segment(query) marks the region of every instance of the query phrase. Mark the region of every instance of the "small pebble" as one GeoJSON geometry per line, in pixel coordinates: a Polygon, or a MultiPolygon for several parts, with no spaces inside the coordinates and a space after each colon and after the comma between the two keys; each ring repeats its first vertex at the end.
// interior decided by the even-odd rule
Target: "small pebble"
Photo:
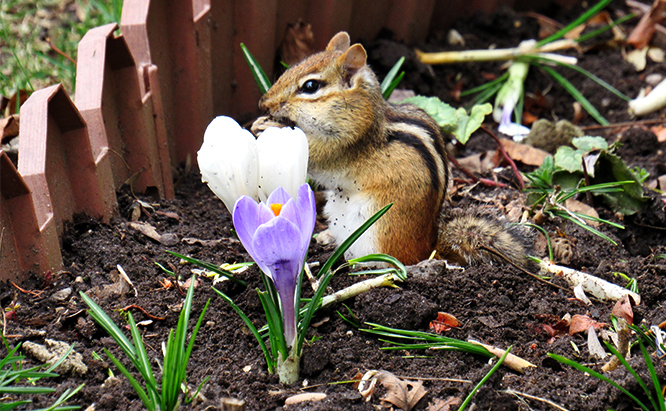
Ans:
{"type": "Polygon", "coordinates": [[[655,86],[661,82],[664,78],[663,74],[657,73],[652,73],[654,74],[650,74],[645,77],[645,82],[650,85],[655,86]]]}
{"type": "Polygon", "coordinates": [[[72,289],[68,287],[59,291],[55,292],[52,296],[53,299],[57,301],[62,301],[69,297],[72,293],[72,289]]]}

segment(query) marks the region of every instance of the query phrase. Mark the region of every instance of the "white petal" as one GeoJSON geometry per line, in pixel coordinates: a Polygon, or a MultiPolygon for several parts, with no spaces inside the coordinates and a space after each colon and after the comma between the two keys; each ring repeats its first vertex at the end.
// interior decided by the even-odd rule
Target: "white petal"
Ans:
{"type": "Polygon", "coordinates": [[[227,208],[231,213],[236,200],[243,195],[247,195],[257,200],[258,195],[258,158],[255,137],[248,131],[243,129],[232,118],[221,116],[216,118],[210,123],[205,132],[203,145],[198,153],[198,161],[202,176],[202,181],[207,182],[212,191],[223,201],[227,208]]]}
{"type": "Polygon", "coordinates": [[[307,138],[302,130],[298,128],[291,129],[287,127],[281,128],[268,127],[260,136],[257,141],[257,147],[259,162],[259,197],[263,202],[272,191],[281,186],[287,191],[292,198],[296,198],[299,186],[305,183],[307,174],[308,154],[308,147],[307,138]]]}

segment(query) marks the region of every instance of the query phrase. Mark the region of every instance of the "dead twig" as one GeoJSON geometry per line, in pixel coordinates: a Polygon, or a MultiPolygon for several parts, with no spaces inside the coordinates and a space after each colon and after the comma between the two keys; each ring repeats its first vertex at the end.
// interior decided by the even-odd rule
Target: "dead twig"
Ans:
{"type": "Polygon", "coordinates": [[[528,394],[516,391],[511,389],[509,389],[502,391],[502,392],[516,396],[520,396],[545,403],[561,411],[569,411],[569,410],[551,401],[544,398],[538,397],[528,394]]]}
{"type": "MultiPolygon", "coordinates": [[[[476,177],[472,172],[468,170],[463,166],[449,153],[448,158],[452,165],[462,172],[472,180],[472,183],[478,183],[490,187],[496,187],[505,188],[510,187],[503,183],[487,179],[476,177]]],[[[464,182],[468,183],[467,181],[464,182]]]]}
{"type": "Polygon", "coordinates": [[[518,181],[520,189],[523,190],[524,188],[524,184],[522,176],[517,167],[514,161],[510,157],[506,151],[501,143],[500,139],[491,131],[487,127],[482,125],[481,129],[493,138],[496,142],[503,157],[509,164],[515,176],[518,181]]]}
{"type": "Polygon", "coordinates": [[[34,291],[26,290],[20,287],[13,282],[11,282],[13,286],[23,293],[31,295],[36,298],[39,298],[44,291],[34,291]]]}
{"type": "Polygon", "coordinates": [[[653,119],[641,120],[626,122],[615,123],[606,125],[595,125],[585,126],[579,127],[583,130],[594,130],[612,128],[616,128],[637,125],[643,125],[663,123],[666,122],[666,119],[662,118],[657,119],[653,119]]]}
{"type": "Polygon", "coordinates": [[[162,321],[166,319],[166,318],[154,316],[148,313],[146,310],[139,306],[135,304],[132,304],[120,309],[120,311],[126,311],[132,308],[138,309],[140,311],[149,318],[154,320],[158,320],[162,321]]]}
{"type": "Polygon", "coordinates": [[[45,40],[51,49],[69,60],[76,66],[77,64],[75,60],[70,56],[61,50],[52,43],[50,38],[47,37],[45,40]]]}
{"type": "Polygon", "coordinates": [[[7,323],[6,318],[5,311],[4,309],[0,307],[0,311],[2,312],[3,325],[2,332],[2,336],[5,338],[17,338],[24,337],[21,335],[7,335],[6,332],[6,327],[7,323]]]}

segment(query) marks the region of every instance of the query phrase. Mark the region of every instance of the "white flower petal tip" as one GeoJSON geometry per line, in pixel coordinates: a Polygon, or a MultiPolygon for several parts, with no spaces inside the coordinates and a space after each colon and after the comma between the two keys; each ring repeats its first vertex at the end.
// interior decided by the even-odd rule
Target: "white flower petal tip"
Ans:
{"type": "Polygon", "coordinates": [[[498,131],[504,134],[512,137],[514,141],[519,142],[521,141],[529,134],[530,130],[529,128],[519,124],[510,122],[508,123],[501,123],[498,128],[498,131]]]}
{"type": "Polygon", "coordinates": [[[276,188],[282,186],[292,198],[296,198],[299,186],[306,182],[308,159],[309,159],[307,138],[304,132],[298,128],[281,128],[269,127],[257,138],[257,147],[259,163],[259,197],[263,202],[276,188]]]}
{"type": "Polygon", "coordinates": [[[204,141],[197,158],[202,177],[202,181],[207,182],[212,191],[223,201],[227,209],[231,212],[236,201],[241,195],[247,195],[255,199],[258,198],[258,175],[259,171],[257,150],[254,136],[248,131],[244,129],[234,120],[228,117],[221,116],[214,119],[208,126],[204,135],[204,141]]]}

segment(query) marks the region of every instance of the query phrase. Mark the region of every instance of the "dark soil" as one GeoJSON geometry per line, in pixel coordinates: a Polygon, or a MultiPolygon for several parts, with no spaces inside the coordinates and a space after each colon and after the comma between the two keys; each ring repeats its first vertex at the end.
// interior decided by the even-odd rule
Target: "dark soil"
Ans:
{"type": "MultiPolygon", "coordinates": [[[[7,322],[5,333],[12,345],[22,341],[43,342],[43,337],[73,343],[89,368],[85,376],[67,375],[39,382],[63,388],[86,384],[72,403],[85,407],[95,402],[95,410],[138,410],[144,407],[130,385],[103,354],[104,347],[128,365],[117,345],[88,317],[78,293],[83,290],[93,297],[118,324],[126,323],[118,311],[133,304],[158,318],[141,328],[151,358],[162,359],[161,344],[176,323],[184,291],[175,286],[166,288],[159,282],[169,278],[155,263],[171,268],[183,279],[190,278],[192,265],[183,265],[164,251],[171,250],[217,264],[251,260],[233,235],[229,213],[195,173],[185,173],[177,185],[175,201],[159,201],[152,210],[144,208],[139,220],[154,225],[159,233],[172,233],[182,240],[172,246],[165,246],[128,227],[136,200],[127,188],[118,193],[119,213],[108,225],[80,215],[68,227],[63,240],[64,271],[52,274],[47,282],[34,278],[21,287],[39,292],[37,296],[0,283],[0,303],[6,308],[13,300],[21,303],[13,320],[7,322]],[[127,272],[138,292],[102,293],[100,288],[115,282],[119,265],[127,272]],[[57,300],[53,293],[71,287],[71,296],[57,300]],[[215,245],[183,239],[220,240],[215,245]],[[109,369],[120,378],[107,382],[109,369]],[[93,352],[101,355],[102,361],[93,359],[93,352]]],[[[538,366],[524,375],[502,367],[484,384],[474,398],[477,410],[551,410],[550,404],[505,393],[509,389],[546,399],[570,410],[636,409],[630,399],[609,385],[550,359],[546,353],[556,353],[589,365],[586,333],[560,336],[551,342],[542,325],[566,315],[583,314],[610,324],[611,301],[585,306],[570,293],[544,284],[504,264],[484,264],[461,271],[447,268],[440,262],[426,262],[410,269],[410,279],[398,289],[377,289],[346,302],[359,321],[424,331],[440,311],[454,315],[463,325],[445,333],[448,337],[477,340],[503,348],[513,346],[512,352],[538,366]]],[[[382,351],[386,344],[343,321],[335,311],[347,312],[340,304],[318,312],[307,338],[317,337],[304,348],[301,380],[289,388],[279,384],[276,377],[267,373],[264,357],[256,341],[231,308],[211,290],[211,279],[202,279],[195,293],[194,319],[209,298],[211,302],[188,367],[188,383],[195,387],[204,377],[211,377],[195,405],[184,409],[219,409],[221,397],[244,399],[248,410],[280,410],[288,396],[301,392],[326,392],[326,400],[287,407],[302,410],[375,410],[379,403],[377,394],[367,404],[350,384],[329,385],[371,370],[387,370],[401,377],[422,378],[427,393],[414,409],[425,410],[430,403],[453,396],[464,398],[492,366],[485,358],[453,351],[382,351]]],[[[600,205],[596,208],[602,217],[625,224],[624,231],[604,226],[599,229],[619,243],[617,247],[571,224],[547,223],[549,233],[562,232],[575,246],[569,266],[625,286],[625,281],[611,273],[620,272],[636,278],[643,303],[635,308],[637,320],[649,326],[666,321],[666,260],[654,256],[666,253],[666,212],[663,199],[645,189],[651,199],[644,212],[622,219],[600,205]]],[[[479,15],[458,24],[469,48],[510,47],[523,39],[534,38],[538,29],[533,20],[505,9],[491,16],[479,15]]],[[[408,73],[405,86],[460,106],[449,91],[461,80],[465,89],[484,83],[483,74],[500,75],[499,64],[435,67],[434,72],[410,59],[405,67],[408,73]]],[[[653,178],[664,173],[666,143],[659,143],[645,125],[599,129],[588,132],[627,143],[618,152],[629,165],[647,168],[653,178]]],[[[620,50],[598,47],[580,56],[580,64],[630,96],[635,96],[647,72],[666,74],[664,66],[649,62],[645,71],[638,74],[621,58],[620,50]]],[[[249,284],[245,288],[228,281],[215,285],[238,304],[256,325],[263,325],[263,312],[255,288],[262,288],[256,266],[238,276],[249,284]]],[[[572,98],[548,77],[533,69],[525,89],[531,94],[545,93],[553,105],[537,115],[548,118],[573,118],[572,98]]],[[[493,207],[504,213],[509,202],[523,197],[517,190],[474,187],[469,193],[453,195],[450,207],[493,207]]],[[[631,120],[624,103],[580,75],[567,77],[614,123],[631,120]]],[[[373,65],[380,74],[394,63],[394,53],[412,53],[409,49],[385,39],[367,45],[373,65]]],[[[622,368],[608,375],[643,401],[647,399],[632,376],[622,368]]],[[[473,136],[464,154],[495,148],[492,140],[480,134],[473,136]]],[[[650,387],[649,374],[640,353],[633,352],[630,362],[650,387]]],[[[308,261],[325,261],[334,249],[313,244],[308,261]]],[[[340,273],[331,282],[335,291],[363,279],[340,273]]],[[[444,34],[435,34],[423,50],[447,49],[444,34]]],[[[666,380],[664,360],[653,357],[662,385],[666,380]]],[[[35,406],[46,406],[56,397],[34,396],[35,406]]],[[[570,21],[580,10],[554,16],[561,21],[570,21]]],[[[131,309],[137,321],[150,320],[142,311],[131,309]]],[[[590,364],[598,371],[602,363],[590,364]]],[[[595,124],[589,117],[582,124],[595,124]]]]}

